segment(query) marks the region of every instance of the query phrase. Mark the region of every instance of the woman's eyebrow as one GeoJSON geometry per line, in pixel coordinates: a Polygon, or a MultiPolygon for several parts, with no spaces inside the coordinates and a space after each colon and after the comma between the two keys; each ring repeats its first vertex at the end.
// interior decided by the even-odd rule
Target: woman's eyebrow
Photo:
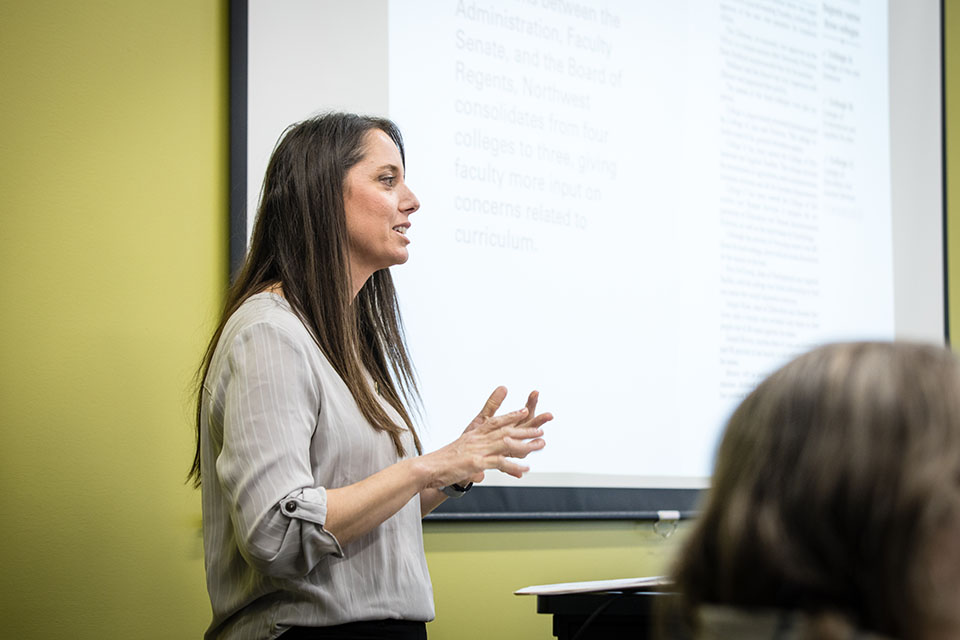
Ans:
{"type": "Polygon", "coordinates": [[[400,174],[402,170],[398,166],[390,163],[379,166],[376,170],[378,173],[385,170],[400,174]]]}

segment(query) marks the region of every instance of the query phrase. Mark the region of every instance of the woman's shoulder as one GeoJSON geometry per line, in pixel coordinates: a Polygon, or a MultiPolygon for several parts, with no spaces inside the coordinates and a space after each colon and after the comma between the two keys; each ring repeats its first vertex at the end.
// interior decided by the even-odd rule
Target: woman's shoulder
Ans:
{"type": "Polygon", "coordinates": [[[306,329],[288,302],[281,295],[270,292],[262,292],[251,296],[244,300],[227,321],[224,328],[224,332],[235,333],[256,325],[271,325],[297,335],[302,334],[307,334],[306,329]]]}
{"type": "Polygon", "coordinates": [[[227,352],[238,348],[243,349],[251,342],[266,344],[283,344],[301,354],[312,354],[315,348],[315,344],[309,332],[291,306],[283,297],[276,293],[265,292],[252,295],[246,299],[228,319],[224,326],[218,345],[218,351],[227,352]]]}

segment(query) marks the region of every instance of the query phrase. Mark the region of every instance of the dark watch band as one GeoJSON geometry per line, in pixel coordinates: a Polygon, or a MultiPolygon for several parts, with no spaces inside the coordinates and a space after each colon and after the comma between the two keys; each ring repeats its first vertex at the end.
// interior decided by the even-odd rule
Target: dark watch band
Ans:
{"type": "Polygon", "coordinates": [[[444,494],[451,498],[460,498],[473,487],[473,482],[469,482],[465,487],[455,483],[444,487],[441,490],[444,494]]]}

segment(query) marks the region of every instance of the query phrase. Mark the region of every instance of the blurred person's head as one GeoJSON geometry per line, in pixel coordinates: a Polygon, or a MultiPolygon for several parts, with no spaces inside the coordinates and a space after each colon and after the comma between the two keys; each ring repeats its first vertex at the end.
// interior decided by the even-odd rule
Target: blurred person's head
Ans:
{"type": "Polygon", "coordinates": [[[840,619],[863,631],[899,638],[947,637],[960,632],[960,366],[948,349],[907,343],[853,343],[823,346],[797,358],[765,379],[732,414],[720,445],[707,500],[674,571],[685,619],[694,626],[700,607],[722,605],[752,610],[773,609],[799,611],[823,618],[840,619]]]}

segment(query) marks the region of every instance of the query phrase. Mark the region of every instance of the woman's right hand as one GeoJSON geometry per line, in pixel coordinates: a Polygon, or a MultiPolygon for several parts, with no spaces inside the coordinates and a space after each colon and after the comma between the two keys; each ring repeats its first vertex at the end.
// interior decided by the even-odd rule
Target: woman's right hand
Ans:
{"type": "Polygon", "coordinates": [[[549,413],[534,415],[537,402],[537,392],[530,393],[526,408],[499,416],[495,415],[507,394],[507,389],[501,386],[492,393],[481,410],[457,440],[436,451],[421,457],[420,461],[428,466],[428,488],[441,488],[451,484],[478,480],[486,470],[496,469],[518,478],[530,469],[514,461],[544,447],[542,426],[554,417],[549,413]]]}

